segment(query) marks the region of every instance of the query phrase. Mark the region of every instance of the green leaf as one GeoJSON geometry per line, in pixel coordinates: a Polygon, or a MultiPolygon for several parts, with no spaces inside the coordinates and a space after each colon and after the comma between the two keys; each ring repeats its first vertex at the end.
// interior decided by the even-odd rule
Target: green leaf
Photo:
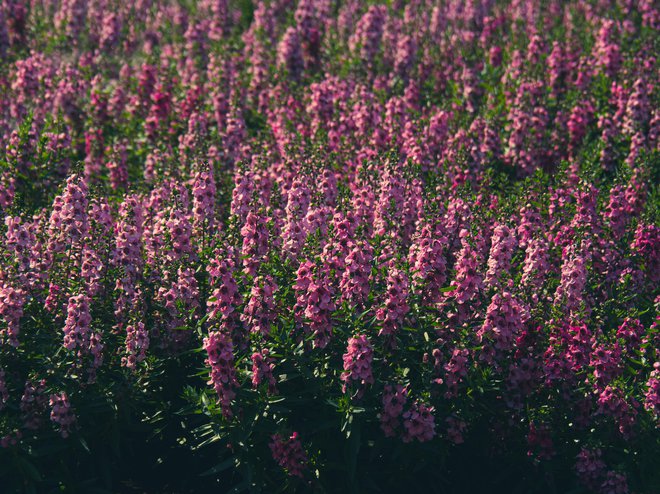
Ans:
{"type": "Polygon", "coordinates": [[[19,469],[34,481],[38,482],[42,480],[39,472],[35,466],[31,462],[26,459],[22,457],[17,457],[16,460],[18,463],[19,469]]]}
{"type": "Polygon", "coordinates": [[[226,470],[230,467],[236,465],[236,457],[231,457],[217,465],[208,470],[207,470],[200,474],[200,476],[209,476],[226,470]]]}

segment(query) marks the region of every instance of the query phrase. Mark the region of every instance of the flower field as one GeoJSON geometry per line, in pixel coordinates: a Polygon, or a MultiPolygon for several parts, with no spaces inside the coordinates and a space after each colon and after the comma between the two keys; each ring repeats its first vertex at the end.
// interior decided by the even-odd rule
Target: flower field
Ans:
{"type": "Polygon", "coordinates": [[[0,0],[0,493],[385,493],[408,492],[546,494],[660,494],[660,5],[652,0],[368,0],[0,0]]]}

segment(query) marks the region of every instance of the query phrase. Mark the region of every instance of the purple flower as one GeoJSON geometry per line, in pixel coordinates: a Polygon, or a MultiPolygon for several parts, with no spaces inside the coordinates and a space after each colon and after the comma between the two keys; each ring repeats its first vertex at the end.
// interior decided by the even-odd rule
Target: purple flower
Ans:
{"type": "Polygon", "coordinates": [[[254,352],[251,357],[252,363],[252,383],[254,388],[258,388],[263,383],[267,383],[269,395],[277,392],[276,384],[276,380],[273,375],[274,365],[274,359],[269,356],[269,352],[266,348],[258,352],[254,352]]]}
{"type": "Polygon", "coordinates": [[[236,396],[236,391],[238,384],[234,365],[233,344],[230,336],[224,333],[212,330],[204,340],[204,348],[207,354],[206,364],[210,367],[210,379],[207,383],[213,385],[218,397],[223,416],[228,419],[233,418],[232,401],[236,396]]]}
{"type": "Polygon", "coordinates": [[[358,335],[349,339],[346,352],[343,356],[343,367],[344,371],[341,376],[343,383],[342,390],[345,394],[354,384],[358,389],[358,397],[364,393],[364,387],[369,384],[373,384],[374,380],[372,368],[373,354],[373,348],[369,340],[366,335],[358,335]]]}
{"type": "Polygon", "coordinates": [[[289,475],[304,478],[307,468],[308,462],[308,458],[300,440],[297,432],[293,432],[291,436],[287,438],[279,434],[271,435],[271,441],[269,445],[274,459],[280,466],[286,470],[289,475]]]}
{"type": "Polygon", "coordinates": [[[51,408],[50,419],[53,423],[57,425],[60,434],[63,438],[67,438],[70,434],[76,422],[76,417],[66,392],[62,392],[55,394],[51,394],[49,402],[51,408]]]}
{"type": "Polygon", "coordinates": [[[430,441],[435,435],[435,429],[434,408],[420,401],[415,401],[407,411],[403,413],[403,442],[410,442],[414,440],[421,442],[430,441]]]}
{"type": "Polygon", "coordinates": [[[407,275],[401,270],[397,269],[392,262],[388,270],[386,299],[384,305],[377,310],[376,314],[376,318],[383,323],[378,335],[392,336],[400,329],[405,317],[409,310],[408,300],[409,290],[409,283],[407,275]]]}

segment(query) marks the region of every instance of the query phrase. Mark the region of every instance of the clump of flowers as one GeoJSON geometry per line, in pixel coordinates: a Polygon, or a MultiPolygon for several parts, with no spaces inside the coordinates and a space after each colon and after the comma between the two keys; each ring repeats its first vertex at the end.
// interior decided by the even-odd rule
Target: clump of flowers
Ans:
{"type": "Polygon", "coordinates": [[[142,321],[126,326],[126,337],[125,342],[127,355],[122,358],[122,365],[126,366],[128,369],[135,370],[138,364],[146,359],[146,352],[149,347],[149,335],[142,321]]]}
{"type": "Polygon", "coordinates": [[[561,272],[561,282],[555,293],[555,304],[562,304],[569,312],[573,313],[578,310],[583,302],[583,293],[587,280],[586,261],[583,255],[582,255],[574,249],[566,249],[561,272]]]}
{"type": "Polygon", "coordinates": [[[268,276],[255,278],[253,286],[250,293],[250,297],[241,315],[241,319],[250,332],[259,333],[265,337],[270,333],[271,325],[277,316],[274,295],[277,290],[277,285],[272,277],[268,276]]]}
{"type": "Polygon", "coordinates": [[[400,418],[403,412],[404,407],[407,402],[408,391],[407,388],[400,384],[392,385],[387,384],[384,388],[382,402],[382,410],[380,414],[380,419],[381,427],[386,437],[394,437],[400,426],[400,418]]]}
{"type": "Polygon", "coordinates": [[[401,270],[397,269],[393,264],[388,271],[387,286],[387,297],[385,301],[385,305],[377,310],[376,315],[377,319],[383,322],[379,335],[392,336],[399,330],[409,309],[408,301],[409,289],[409,283],[407,275],[401,270]]]}
{"type": "Polygon", "coordinates": [[[295,476],[300,478],[304,478],[308,463],[308,457],[299,438],[298,432],[293,432],[291,436],[287,437],[277,434],[271,436],[271,441],[269,445],[274,459],[289,475],[295,476]]]}
{"type": "Polygon", "coordinates": [[[403,434],[402,438],[404,442],[411,442],[415,440],[422,442],[430,441],[435,435],[435,419],[433,413],[435,409],[418,400],[411,405],[410,409],[403,413],[403,434]]]}
{"type": "MultiPolygon", "coordinates": [[[[570,491],[655,494],[660,408],[660,235],[657,181],[660,144],[659,8],[653,0],[543,0],[417,1],[243,0],[37,1],[1,0],[0,13],[0,473],[1,491],[94,490],[87,479],[108,477],[83,449],[123,439],[135,417],[158,433],[140,449],[145,462],[161,459],[164,474],[172,463],[154,446],[194,451],[194,470],[216,455],[219,463],[194,480],[194,491],[225,480],[275,493],[304,486],[316,491],[422,489],[436,488],[436,469],[469,470],[473,462],[454,459],[494,445],[518,469],[531,465],[517,490],[534,490],[550,471],[570,491]],[[409,469],[420,453],[434,459],[409,469]],[[52,429],[77,441],[53,441],[52,429]],[[335,475],[341,462],[347,475],[335,475]]],[[[116,459],[121,481],[134,460],[129,447],[116,459]]]]}
{"type": "Polygon", "coordinates": [[[234,366],[233,344],[230,336],[222,332],[212,330],[204,340],[204,348],[207,354],[206,364],[210,367],[210,379],[207,384],[212,384],[217,394],[219,403],[223,414],[226,418],[231,418],[233,414],[231,405],[232,401],[236,396],[236,390],[238,383],[234,366]]]}
{"type": "Polygon", "coordinates": [[[488,263],[488,269],[483,282],[488,286],[493,285],[498,283],[502,273],[508,273],[510,270],[510,264],[517,242],[513,232],[505,225],[497,225],[494,230],[488,263]]]}
{"type": "Polygon", "coordinates": [[[650,374],[649,378],[646,384],[647,388],[644,404],[645,408],[651,412],[657,420],[660,420],[660,362],[655,362],[653,368],[654,369],[650,374]]]}
{"type": "Polygon", "coordinates": [[[251,357],[252,363],[252,383],[254,388],[259,387],[262,383],[266,383],[268,388],[269,393],[273,394],[277,392],[276,384],[276,380],[273,374],[273,371],[275,367],[273,358],[269,356],[270,352],[266,349],[264,349],[259,352],[254,352],[251,357]]]}
{"type": "Polygon", "coordinates": [[[369,340],[366,335],[358,335],[349,339],[346,352],[343,356],[343,365],[344,371],[341,376],[343,383],[342,390],[345,394],[355,384],[358,388],[358,396],[362,395],[364,391],[364,386],[375,383],[372,369],[373,353],[373,348],[369,340]]]}
{"type": "Polygon", "coordinates": [[[598,487],[605,475],[607,468],[605,463],[602,459],[602,451],[599,449],[591,449],[583,447],[577,456],[575,467],[579,480],[587,487],[594,490],[598,487]]]}
{"type": "Polygon", "coordinates": [[[71,433],[76,422],[76,417],[66,392],[61,392],[50,395],[49,404],[51,408],[50,419],[57,426],[61,436],[66,439],[71,433]]]}
{"type": "Polygon", "coordinates": [[[63,342],[64,348],[75,353],[79,359],[89,356],[91,357],[91,361],[88,371],[90,375],[90,380],[94,380],[96,371],[103,363],[103,351],[104,347],[100,332],[91,330],[90,298],[86,295],[83,294],[75,296],[70,296],[67,308],[67,316],[63,330],[64,335],[63,342]]]}
{"type": "Polygon", "coordinates": [[[0,280],[0,315],[5,323],[5,327],[0,330],[0,338],[11,346],[15,347],[19,347],[20,321],[23,315],[23,309],[27,299],[27,295],[26,291],[19,287],[14,287],[0,280]]]}

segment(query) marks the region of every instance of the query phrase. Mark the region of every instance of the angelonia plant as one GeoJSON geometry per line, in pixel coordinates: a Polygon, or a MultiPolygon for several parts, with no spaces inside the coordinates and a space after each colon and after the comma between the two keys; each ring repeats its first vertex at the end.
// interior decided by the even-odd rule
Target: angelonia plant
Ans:
{"type": "Polygon", "coordinates": [[[660,479],[660,4],[647,0],[368,0],[0,0],[0,493],[380,492],[658,494],[660,479]]]}

